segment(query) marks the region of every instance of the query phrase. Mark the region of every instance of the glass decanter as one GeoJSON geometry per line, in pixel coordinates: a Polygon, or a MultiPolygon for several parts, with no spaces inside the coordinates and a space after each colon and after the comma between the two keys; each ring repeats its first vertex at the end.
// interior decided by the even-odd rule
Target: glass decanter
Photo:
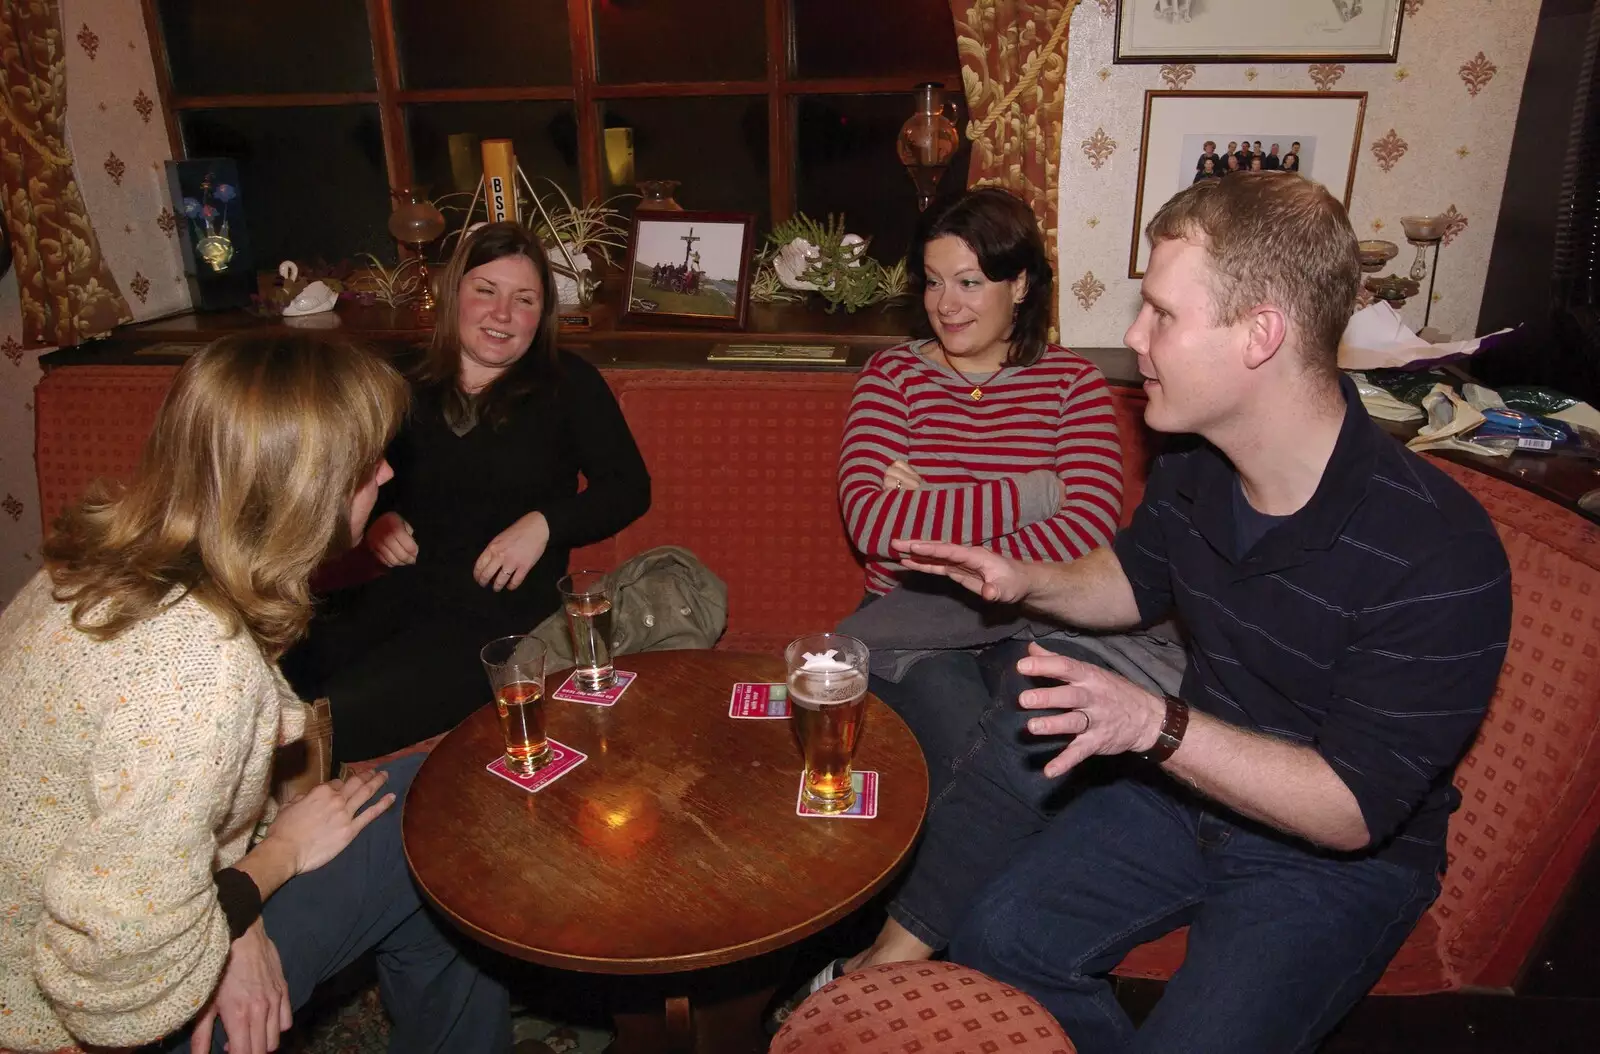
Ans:
{"type": "Polygon", "coordinates": [[[955,120],[957,113],[955,101],[947,100],[941,82],[925,82],[916,87],[916,109],[901,127],[896,144],[898,157],[907,170],[917,190],[919,210],[925,209],[933,199],[940,181],[960,143],[955,120]]]}

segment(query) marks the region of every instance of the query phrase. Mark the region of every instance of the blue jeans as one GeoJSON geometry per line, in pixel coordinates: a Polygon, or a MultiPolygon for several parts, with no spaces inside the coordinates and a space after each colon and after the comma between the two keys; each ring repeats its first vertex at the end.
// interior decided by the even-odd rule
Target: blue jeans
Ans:
{"type": "MultiPolygon", "coordinates": [[[[375,950],[382,1000],[393,1024],[388,1045],[389,1053],[507,1054],[512,1046],[509,999],[503,985],[481,972],[462,952],[466,944],[425,908],[409,873],[401,842],[401,814],[404,796],[424,758],[416,754],[384,766],[390,777],[380,793],[395,792],[399,800],[327,865],[286,882],[264,905],[262,915],[266,932],[278,950],[293,1007],[298,1013],[317,987],[369,950],[375,950]]],[[[188,1029],[162,1042],[157,1049],[174,1054],[189,1051],[188,1029]]],[[[226,1037],[220,1018],[213,1032],[212,1054],[223,1054],[226,1037]]]]}
{"type": "Polygon", "coordinates": [[[1191,796],[1153,770],[1085,789],[981,896],[951,945],[951,958],[1028,991],[1056,1017],[1082,1054],[1279,1054],[1312,1050],[1377,979],[1440,889],[1437,877],[1399,864],[1324,854],[1191,796]],[[1138,1031],[1116,1001],[1106,976],[1131,948],[1186,924],[1190,926],[1187,957],[1138,1031]]]}
{"type": "Polygon", "coordinates": [[[968,752],[979,729],[979,722],[991,703],[991,691],[985,679],[985,668],[977,652],[949,651],[927,657],[914,664],[897,683],[875,675],[870,678],[870,690],[904,720],[918,741],[929,771],[930,800],[937,797],[951,778],[956,760],[968,752]]]}
{"type": "MultiPolygon", "coordinates": [[[[1026,721],[1036,713],[1022,710],[1015,701],[1023,689],[1048,683],[1019,675],[1014,666],[1027,652],[1026,641],[1006,641],[986,648],[979,656],[939,657],[917,664],[901,687],[911,684],[917,698],[883,697],[908,721],[923,747],[930,766],[930,802],[919,849],[887,911],[903,928],[936,951],[944,947],[980,891],[1002,872],[1013,855],[1044,827],[1077,788],[1079,779],[1053,780],[1042,776],[1043,766],[1065,747],[1070,737],[1040,737],[1026,731],[1026,721]],[[937,752],[952,754],[946,775],[934,772],[937,752]]],[[[1066,641],[1050,641],[1048,648],[1093,663],[1098,659],[1066,641]]]]}

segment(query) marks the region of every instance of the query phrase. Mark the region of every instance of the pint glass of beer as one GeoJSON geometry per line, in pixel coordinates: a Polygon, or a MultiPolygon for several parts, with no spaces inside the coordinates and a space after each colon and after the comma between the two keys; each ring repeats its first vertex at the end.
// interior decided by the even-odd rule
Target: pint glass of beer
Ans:
{"type": "Polygon", "coordinates": [[[861,734],[868,680],[868,648],[859,639],[832,633],[820,633],[802,637],[789,644],[785,653],[788,693],[805,767],[801,795],[806,806],[821,812],[843,812],[855,803],[851,764],[861,734]]]}
{"type": "Polygon", "coordinates": [[[575,669],[574,678],[579,688],[589,692],[609,690],[616,682],[612,658],[612,597],[604,572],[583,569],[560,578],[558,587],[562,597],[572,643],[575,669]]]}
{"type": "Polygon", "coordinates": [[[544,690],[548,647],[541,641],[529,636],[509,636],[494,640],[482,648],[480,656],[494,693],[496,707],[504,735],[506,766],[516,775],[530,776],[551,759],[551,749],[547,738],[544,690]]]}

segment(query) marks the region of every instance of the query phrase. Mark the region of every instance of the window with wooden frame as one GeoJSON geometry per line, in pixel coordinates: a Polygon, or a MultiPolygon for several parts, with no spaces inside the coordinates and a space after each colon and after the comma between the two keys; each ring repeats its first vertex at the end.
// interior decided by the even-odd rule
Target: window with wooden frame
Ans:
{"type": "MultiPolygon", "coordinates": [[[[917,219],[915,190],[893,151],[895,134],[912,109],[916,82],[944,81],[966,117],[948,0],[147,0],[143,0],[175,156],[237,158],[259,258],[344,259],[362,251],[393,256],[386,225],[392,188],[422,186],[431,197],[472,190],[480,171],[475,145],[481,138],[510,137],[529,177],[554,181],[576,200],[632,193],[637,179],[677,179],[676,199],[686,208],[754,212],[760,233],[799,210],[816,218],[843,213],[851,230],[873,237],[873,254],[887,261],[903,255],[917,219]]],[[[940,193],[958,192],[966,180],[966,147],[946,174],[940,193]]]]}

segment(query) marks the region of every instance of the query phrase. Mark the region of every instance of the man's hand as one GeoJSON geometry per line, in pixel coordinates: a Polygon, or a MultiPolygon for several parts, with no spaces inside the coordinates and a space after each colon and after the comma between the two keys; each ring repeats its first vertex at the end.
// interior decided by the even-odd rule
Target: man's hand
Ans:
{"type": "Polygon", "coordinates": [[[1034,643],[1029,645],[1029,654],[1017,663],[1018,672],[1028,676],[1049,678],[1063,682],[1059,687],[1028,689],[1020,694],[1018,701],[1023,708],[1061,710],[1065,713],[1030,718],[1027,729],[1035,735],[1074,735],[1071,744],[1047,764],[1043,773],[1050,778],[1062,776],[1091,755],[1147,751],[1154,747],[1165,719],[1166,701],[1099,666],[1058,655],[1034,643]]]}
{"type": "Polygon", "coordinates": [[[292,1027],[292,1005],[278,954],[259,917],[240,937],[233,941],[219,986],[198,1018],[191,1034],[190,1054],[207,1054],[211,1049],[215,1022],[220,1018],[227,1038],[227,1050],[232,1054],[266,1054],[277,1049],[281,1032],[292,1027]]]}
{"type": "Polygon", "coordinates": [[[391,511],[385,513],[370,524],[365,533],[365,543],[384,566],[393,567],[416,562],[419,549],[412,535],[411,527],[398,513],[391,511]]]}
{"type": "Polygon", "coordinates": [[[474,578],[480,586],[491,587],[496,591],[518,588],[528,573],[543,555],[550,539],[549,526],[543,514],[536,511],[523,516],[494,538],[479,556],[474,567],[474,578]]]}
{"type": "Polygon", "coordinates": [[[902,554],[900,562],[908,569],[945,576],[989,601],[1006,604],[1023,602],[1030,592],[1030,577],[1027,565],[1001,556],[986,549],[939,542],[898,539],[891,542],[893,549],[902,554]]]}
{"type": "Polygon", "coordinates": [[[923,483],[922,478],[908,462],[903,460],[897,460],[892,462],[885,471],[883,484],[886,489],[914,491],[920,488],[923,483]]]}

